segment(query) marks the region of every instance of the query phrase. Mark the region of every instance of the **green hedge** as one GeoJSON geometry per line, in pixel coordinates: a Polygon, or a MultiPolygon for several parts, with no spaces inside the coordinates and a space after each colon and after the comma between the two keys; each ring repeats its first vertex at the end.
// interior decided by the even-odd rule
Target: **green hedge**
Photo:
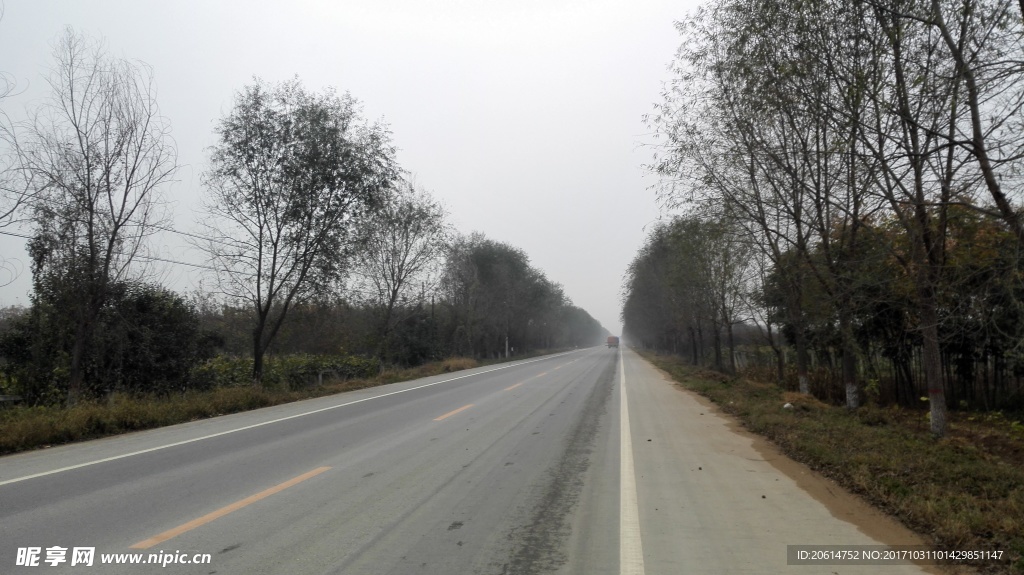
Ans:
{"type": "MultiPolygon", "coordinates": [[[[379,360],[354,356],[331,356],[300,354],[293,354],[284,356],[267,356],[264,361],[263,385],[267,387],[297,389],[317,384],[318,374],[323,373],[324,380],[333,379],[371,378],[380,372],[379,360]]],[[[207,361],[193,369],[191,376],[191,387],[195,389],[211,389],[219,387],[232,387],[252,384],[252,359],[245,357],[220,356],[207,361]]]]}

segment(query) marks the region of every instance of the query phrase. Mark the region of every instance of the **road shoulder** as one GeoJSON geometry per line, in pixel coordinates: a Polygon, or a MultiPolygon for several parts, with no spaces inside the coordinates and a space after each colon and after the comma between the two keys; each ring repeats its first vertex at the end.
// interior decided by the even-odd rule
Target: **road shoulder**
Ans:
{"type": "MultiPolygon", "coordinates": [[[[630,398],[640,497],[645,557],[655,571],[720,572],[812,572],[822,569],[786,565],[786,545],[864,545],[868,544],[925,545],[924,539],[848,491],[787,456],[768,441],[743,429],[735,420],[706,399],[674,382],[670,376],[633,352],[624,353],[630,398]]],[[[949,573],[934,566],[895,565],[891,566],[841,566],[840,573],[949,573]]]]}

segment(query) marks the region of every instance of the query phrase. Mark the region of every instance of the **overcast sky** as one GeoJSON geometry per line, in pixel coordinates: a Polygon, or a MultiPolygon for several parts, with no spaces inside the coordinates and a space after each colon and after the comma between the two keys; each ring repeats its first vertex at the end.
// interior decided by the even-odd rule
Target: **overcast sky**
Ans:
{"type": "MultiPolygon", "coordinates": [[[[642,117],[657,101],[679,38],[672,24],[697,5],[697,1],[580,0],[450,1],[406,0],[342,1],[154,1],[6,0],[0,28],[0,69],[16,80],[21,95],[3,102],[4,111],[17,118],[27,105],[46,96],[44,77],[52,65],[52,45],[65,26],[104,40],[113,54],[145,62],[153,68],[161,111],[171,124],[181,166],[176,182],[165,190],[176,229],[194,231],[202,190],[200,182],[215,123],[231,106],[233,94],[255,76],[274,82],[298,75],[308,90],[332,86],[361,100],[365,116],[389,124],[401,166],[445,204],[455,227],[466,234],[475,230],[523,249],[548,278],[563,285],[568,296],[614,333],[619,333],[619,290],[623,273],[659,212],[651,186],[656,181],[641,168],[652,154],[642,117]]],[[[22,272],[0,291],[0,306],[29,303],[30,275],[22,239],[0,237],[0,254],[22,272]]],[[[182,292],[194,289],[201,275],[194,268],[167,264],[160,269],[162,282],[182,292]]],[[[162,256],[201,264],[202,258],[173,234],[162,234],[153,247],[162,256]]]]}

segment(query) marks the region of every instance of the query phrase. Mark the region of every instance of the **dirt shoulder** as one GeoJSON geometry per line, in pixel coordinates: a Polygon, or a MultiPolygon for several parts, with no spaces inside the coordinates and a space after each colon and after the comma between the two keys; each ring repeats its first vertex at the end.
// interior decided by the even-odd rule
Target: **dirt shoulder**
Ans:
{"type": "MultiPolygon", "coordinates": [[[[736,418],[767,461],[793,479],[840,518],[850,522],[874,538],[900,544],[931,544],[937,549],[1001,552],[1005,560],[979,562],[976,567],[980,573],[1024,573],[1024,468],[1019,460],[1024,442],[1010,422],[965,415],[955,420],[947,437],[936,440],[928,434],[926,416],[920,412],[869,406],[854,412],[772,386],[685,366],[680,358],[641,353],[684,389],[700,394],[709,409],[718,409],[736,418]],[[831,481],[857,496],[845,496],[831,481]]],[[[943,572],[976,572],[944,567],[943,572]]]]}

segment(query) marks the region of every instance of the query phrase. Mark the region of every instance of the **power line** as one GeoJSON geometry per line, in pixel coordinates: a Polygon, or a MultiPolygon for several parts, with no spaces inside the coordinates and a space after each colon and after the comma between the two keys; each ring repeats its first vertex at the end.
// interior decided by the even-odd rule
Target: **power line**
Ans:
{"type": "Polygon", "coordinates": [[[187,232],[183,232],[169,227],[156,224],[148,224],[153,228],[192,238],[224,245],[224,243],[218,240],[187,232]]]}
{"type": "MultiPolygon", "coordinates": [[[[142,260],[156,261],[175,264],[216,271],[216,268],[208,266],[180,261],[161,257],[137,254],[132,257],[142,260]]],[[[32,239],[32,236],[0,230],[0,235],[4,235],[26,239],[32,239]]]]}
{"type": "Polygon", "coordinates": [[[140,259],[163,262],[187,266],[209,270],[216,271],[216,268],[209,266],[185,262],[153,256],[137,255],[136,257],[140,259]]]}

